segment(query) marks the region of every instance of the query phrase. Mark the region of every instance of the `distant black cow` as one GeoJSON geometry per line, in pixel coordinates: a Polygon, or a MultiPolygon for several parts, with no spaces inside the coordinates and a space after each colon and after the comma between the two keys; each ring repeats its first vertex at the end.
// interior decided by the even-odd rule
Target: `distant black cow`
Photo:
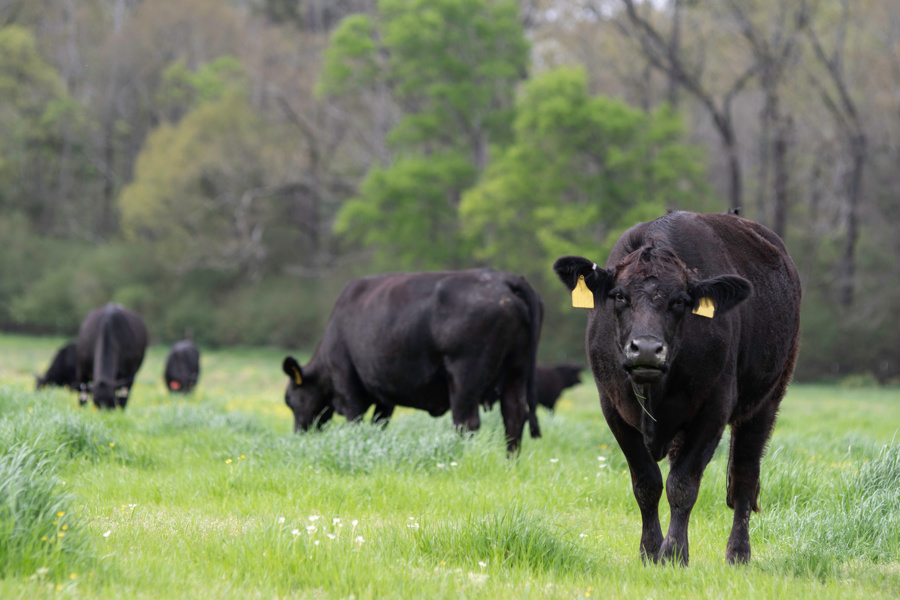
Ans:
{"type": "Polygon", "coordinates": [[[689,562],[688,523],[704,470],[717,446],[726,425],[732,426],[726,501],[735,514],[725,556],[731,563],[750,560],[749,519],[758,508],[760,461],[774,425],[778,408],[792,375],[798,349],[801,288],[797,272],[780,238],[765,227],[736,216],[677,212],[631,228],[616,242],[604,269],[587,259],[569,256],[558,259],[553,267],[566,286],[577,293],[585,285],[596,306],[588,314],[586,346],[589,362],[599,389],[602,411],[630,466],[633,489],[644,522],[639,550],[646,559],[689,562]],[[670,466],[666,489],[671,515],[667,536],[663,539],[657,510],[663,487],[657,462],[668,455],[670,466]]]}
{"type": "MultiPolygon", "coordinates": [[[[501,408],[510,453],[517,450],[529,408],[535,404],[534,366],[543,314],[541,300],[525,278],[489,269],[461,271],[385,274],[352,280],[339,295],[321,341],[309,363],[302,368],[292,356],[283,360],[283,371],[290,377],[285,398],[295,417],[295,430],[307,430],[311,425],[327,422],[335,411],[350,420],[359,419],[371,405],[375,404],[374,422],[388,419],[397,405],[422,409],[437,417],[450,410],[456,427],[473,431],[480,427],[478,404],[501,389],[501,408]]],[[[540,435],[534,420],[532,435],[540,435]]]]}
{"type": "MultiPolygon", "coordinates": [[[[537,365],[535,371],[536,393],[536,403],[544,406],[552,411],[563,390],[581,382],[580,375],[582,367],[572,364],[562,364],[551,366],[537,365]]],[[[494,404],[501,395],[501,391],[497,390],[493,396],[488,399],[483,400],[482,405],[485,410],[492,410],[494,404]]],[[[534,407],[529,407],[529,419],[538,419],[534,413],[534,407]]]]}
{"type": "Polygon", "coordinates": [[[88,391],[92,392],[95,405],[101,408],[125,407],[134,378],[141,365],[147,344],[147,331],[139,316],[117,304],[110,304],[89,313],[80,326],[76,343],[77,365],[77,379],[82,392],[81,401],[86,403],[88,391]]]}
{"type": "Polygon", "coordinates": [[[164,378],[167,388],[173,392],[188,392],[192,391],[198,380],[200,367],[199,362],[199,352],[193,341],[189,339],[184,339],[174,344],[168,354],[165,367],[164,378]]]}
{"type": "Polygon", "coordinates": [[[563,390],[581,383],[580,373],[583,367],[575,364],[560,364],[551,366],[537,365],[536,370],[537,402],[552,411],[563,390]]]}
{"type": "Polygon", "coordinates": [[[72,342],[60,348],[57,352],[51,364],[46,372],[43,376],[36,376],[36,381],[37,389],[41,389],[47,385],[66,387],[73,389],[78,389],[78,382],[76,370],[76,344],[72,342]]]}

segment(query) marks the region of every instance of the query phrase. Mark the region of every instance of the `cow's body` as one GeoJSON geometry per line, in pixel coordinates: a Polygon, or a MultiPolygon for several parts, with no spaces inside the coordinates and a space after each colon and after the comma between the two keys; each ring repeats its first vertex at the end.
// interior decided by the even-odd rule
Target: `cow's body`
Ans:
{"type": "Polygon", "coordinates": [[[185,339],[173,344],[167,356],[164,373],[164,378],[167,389],[173,392],[180,392],[184,393],[192,391],[198,380],[200,368],[199,351],[192,339],[185,339]]]}
{"type": "Polygon", "coordinates": [[[285,398],[295,415],[295,429],[303,430],[329,419],[335,411],[350,420],[359,419],[372,404],[376,405],[374,420],[389,419],[395,406],[418,407],[437,417],[450,409],[455,426],[473,431],[480,426],[478,404],[501,389],[501,407],[510,450],[518,448],[529,405],[534,403],[534,366],[542,319],[541,299],[524,278],[488,269],[451,272],[398,273],[365,277],[349,282],[338,298],[321,341],[309,363],[301,369],[292,357],[286,358],[283,367],[290,378],[285,398]]]}
{"type": "Polygon", "coordinates": [[[66,387],[73,389],[78,389],[76,361],[76,344],[72,342],[60,348],[57,352],[51,364],[43,376],[37,376],[37,389],[40,389],[47,385],[66,387]]]}
{"type": "Polygon", "coordinates": [[[125,407],[134,378],[142,363],[148,340],[146,328],[138,315],[116,304],[110,303],[89,313],[80,326],[76,343],[77,379],[83,393],[90,389],[97,408],[125,407]]]}
{"type": "Polygon", "coordinates": [[[569,364],[559,364],[550,366],[538,365],[536,369],[537,402],[552,411],[563,390],[581,383],[580,373],[582,369],[581,365],[569,364]]]}
{"type": "Polygon", "coordinates": [[[793,370],[799,343],[800,284],[798,274],[781,240],[767,228],[733,215],[676,213],[633,227],[618,240],[603,270],[581,257],[560,258],[554,268],[570,290],[582,275],[596,302],[589,314],[586,335],[587,354],[599,392],[603,413],[630,466],[633,488],[643,519],[641,554],[654,560],[688,561],[688,522],[705,468],[716,449],[726,424],[732,431],[728,471],[727,504],[734,509],[734,522],[725,553],[730,562],[742,562],[750,559],[749,522],[751,510],[757,510],[760,462],[793,370]],[[658,516],[658,504],[663,487],[657,462],[668,455],[671,467],[665,488],[672,515],[667,536],[663,539],[658,516]],[[712,319],[693,313],[709,297],[716,306],[712,319]]]}

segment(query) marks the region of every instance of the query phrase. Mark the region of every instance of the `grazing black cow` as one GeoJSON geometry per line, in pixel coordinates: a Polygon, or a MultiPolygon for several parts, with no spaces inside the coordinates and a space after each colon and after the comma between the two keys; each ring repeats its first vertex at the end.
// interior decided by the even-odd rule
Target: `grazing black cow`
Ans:
{"type": "Polygon", "coordinates": [[[82,404],[86,403],[88,391],[92,392],[95,405],[100,408],[114,408],[118,405],[124,409],[135,376],[142,363],[148,339],[146,328],[138,315],[117,304],[110,303],[89,313],[80,326],[76,342],[77,376],[82,395],[80,399],[82,404]]]}
{"type": "Polygon", "coordinates": [[[551,366],[537,365],[536,370],[537,402],[552,411],[563,390],[581,383],[580,373],[583,367],[575,364],[560,364],[551,366]]]}
{"type": "Polygon", "coordinates": [[[76,344],[72,342],[60,348],[57,352],[51,364],[43,376],[36,376],[36,387],[39,390],[49,385],[78,389],[78,382],[76,372],[76,344]]]}
{"type": "Polygon", "coordinates": [[[170,349],[165,365],[164,378],[167,388],[172,392],[180,392],[184,393],[192,391],[198,380],[200,368],[199,361],[199,350],[191,339],[185,339],[175,343],[170,349]]]}
{"type": "Polygon", "coordinates": [[[731,563],[750,560],[749,522],[751,511],[758,511],[760,462],[793,371],[798,349],[801,288],[797,272],[780,238],[765,227],[734,215],[675,212],[629,229],[616,243],[604,268],[599,268],[588,259],[569,256],[558,259],[553,268],[574,296],[583,290],[596,304],[588,314],[586,351],[599,391],[603,413],[628,462],[634,492],[643,520],[640,550],[645,559],[686,564],[689,558],[688,523],[705,467],[713,455],[726,425],[732,426],[726,499],[735,516],[725,555],[731,563]],[[657,462],[667,456],[671,465],[665,488],[672,516],[666,537],[662,536],[657,507],[664,487],[657,462]]]}
{"type": "Polygon", "coordinates": [[[336,412],[351,420],[359,419],[371,405],[375,404],[374,422],[388,419],[396,406],[420,408],[437,417],[451,409],[454,424],[461,429],[476,430],[480,427],[478,404],[501,389],[501,409],[510,453],[518,449],[524,424],[535,396],[534,371],[543,313],[540,297],[523,277],[488,269],[460,271],[384,274],[352,280],[339,295],[322,339],[309,363],[302,368],[292,356],[284,359],[283,370],[289,377],[285,400],[294,413],[296,431],[327,422],[336,412]]]}

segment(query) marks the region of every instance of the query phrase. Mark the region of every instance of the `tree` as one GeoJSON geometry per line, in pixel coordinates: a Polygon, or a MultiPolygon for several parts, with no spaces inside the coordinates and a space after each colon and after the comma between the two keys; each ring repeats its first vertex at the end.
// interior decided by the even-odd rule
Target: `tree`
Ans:
{"type": "Polygon", "coordinates": [[[218,99],[202,104],[175,125],[164,124],[150,135],[146,148],[137,161],[134,181],[124,189],[119,199],[123,230],[127,237],[151,243],[158,257],[176,273],[183,273],[202,268],[232,271],[257,280],[264,270],[267,253],[263,238],[267,226],[277,220],[271,191],[267,184],[264,143],[266,128],[249,106],[245,93],[240,90],[231,90],[218,99]]]}
{"type": "Polygon", "coordinates": [[[0,207],[10,211],[20,211],[28,215],[42,233],[53,232],[57,212],[64,204],[68,191],[63,184],[64,178],[69,173],[65,166],[66,154],[62,152],[64,144],[71,139],[66,130],[79,129],[83,114],[77,104],[72,101],[56,71],[41,56],[31,31],[14,25],[0,29],[0,95],[4,100],[0,106],[0,207]],[[57,177],[62,170],[63,176],[57,177]]]}
{"type": "MultiPolygon", "coordinates": [[[[841,136],[851,163],[843,175],[843,191],[846,209],[846,235],[839,266],[839,298],[842,306],[848,307],[853,303],[856,271],[856,251],[859,235],[859,211],[863,196],[862,190],[864,173],[869,151],[867,134],[859,110],[851,92],[845,66],[845,47],[847,31],[851,24],[850,4],[845,0],[841,0],[840,15],[834,29],[834,42],[830,55],[826,50],[816,25],[812,22],[806,30],[817,64],[824,69],[824,76],[811,72],[811,79],[823,103],[830,113],[841,136]]],[[[807,1],[803,0],[804,10],[809,10],[807,1]]]]}
{"type": "Polygon", "coordinates": [[[514,140],[487,170],[479,184],[464,195],[461,211],[468,232],[476,239],[477,256],[499,267],[527,274],[536,281],[548,277],[553,259],[566,254],[605,257],[620,234],[638,221],[652,220],[670,208],[699,209],[709,207],[701,152],[681,142],[684,130],[678,115],[665,106],[649,114],[607,97],[588,95],[584,70],[577,68],[559,68],[529,80],[516,106],[514,140]]]}
{"type": "MultiPolygon", "coordinates": [[[[720,138],[725,154],[729,176],[729,201],[732,209],[739,209],[743,203],[743,177],[738,145],[738,140],[732,107],[734,99],[757,73],[758,67],[755,62],[735,68],[736,74],[727,85],[717,87],[726,91],[716,94],[713,86],[704,80],[700,70],[693,68],[686,62],[681,43],[668,39],[650,19],[640,14],[635,0],[622,0],[628,22],[620,22],[620,29],[627,35],[634,37],[639,43],[641,51],[652,67],[665,74],[670,80],[670,87],[676,85],[691,94],[701,105],[708,114],[720,138]]],[[[602,15],[600,8],[595,8],[597,14],[602,15]]]]}
{"type": "Polygon", "coordinates": [[[371,170],[360,188],[360,194],[345,205],[338,217],[337,231],[365,245],[376,245],[383,260],[399,259],[405,266],[462,266],[468,259],[460,234],[457,213],[459,198],[488,164],[490,145],[505,142],[509,135],[515,85],[524,76],[529,50],[518,17],[518,5],[508,0],[382,0],[375,18],[359,15],[346,19],[334,33],[327,55],[322,84],[323,92],[346,95],[366,89],[384,89],[402,114],[387,138],[392,151],[384,165],[371,170]],[[414,227],[398,217],[413,216],[421,212],[425,221],[414,227]]]}
{"type": "Polygon", "coordinates": [[[757,68],[759,82],[764,95],[763,108],[760,115],[760,152],[759,175],[757,183],[757,209],[756,220],[771,227],[776,234],[783,238],[786,232],[789,178],[788,149],[793,122],[792,114],[785,112],[781,97],[790,69],[797,61],[802,31],[806,26],[808,16],[805,7],[797,7],[792,11],[788,5],[779,3],[768,10],[752,3],[728,0],[728,7],[751,51],[757,68]],[[770,162],[774,172],[771,209],[765,200],[768,190],[770,162]],[[754,16],[751,11],[762,13],[754,16]]]}

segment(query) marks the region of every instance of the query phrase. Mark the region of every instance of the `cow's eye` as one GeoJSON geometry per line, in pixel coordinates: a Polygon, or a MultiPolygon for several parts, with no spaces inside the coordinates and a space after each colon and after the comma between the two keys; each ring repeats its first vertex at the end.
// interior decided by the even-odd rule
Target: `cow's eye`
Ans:
{"type": "Polygon", "coordinates": [[[687,299],[683,297],[677,297],[671,301],[670,306],[671,309],[677,312],[680,312],[684,310],[687,304],[687,299]]]}

